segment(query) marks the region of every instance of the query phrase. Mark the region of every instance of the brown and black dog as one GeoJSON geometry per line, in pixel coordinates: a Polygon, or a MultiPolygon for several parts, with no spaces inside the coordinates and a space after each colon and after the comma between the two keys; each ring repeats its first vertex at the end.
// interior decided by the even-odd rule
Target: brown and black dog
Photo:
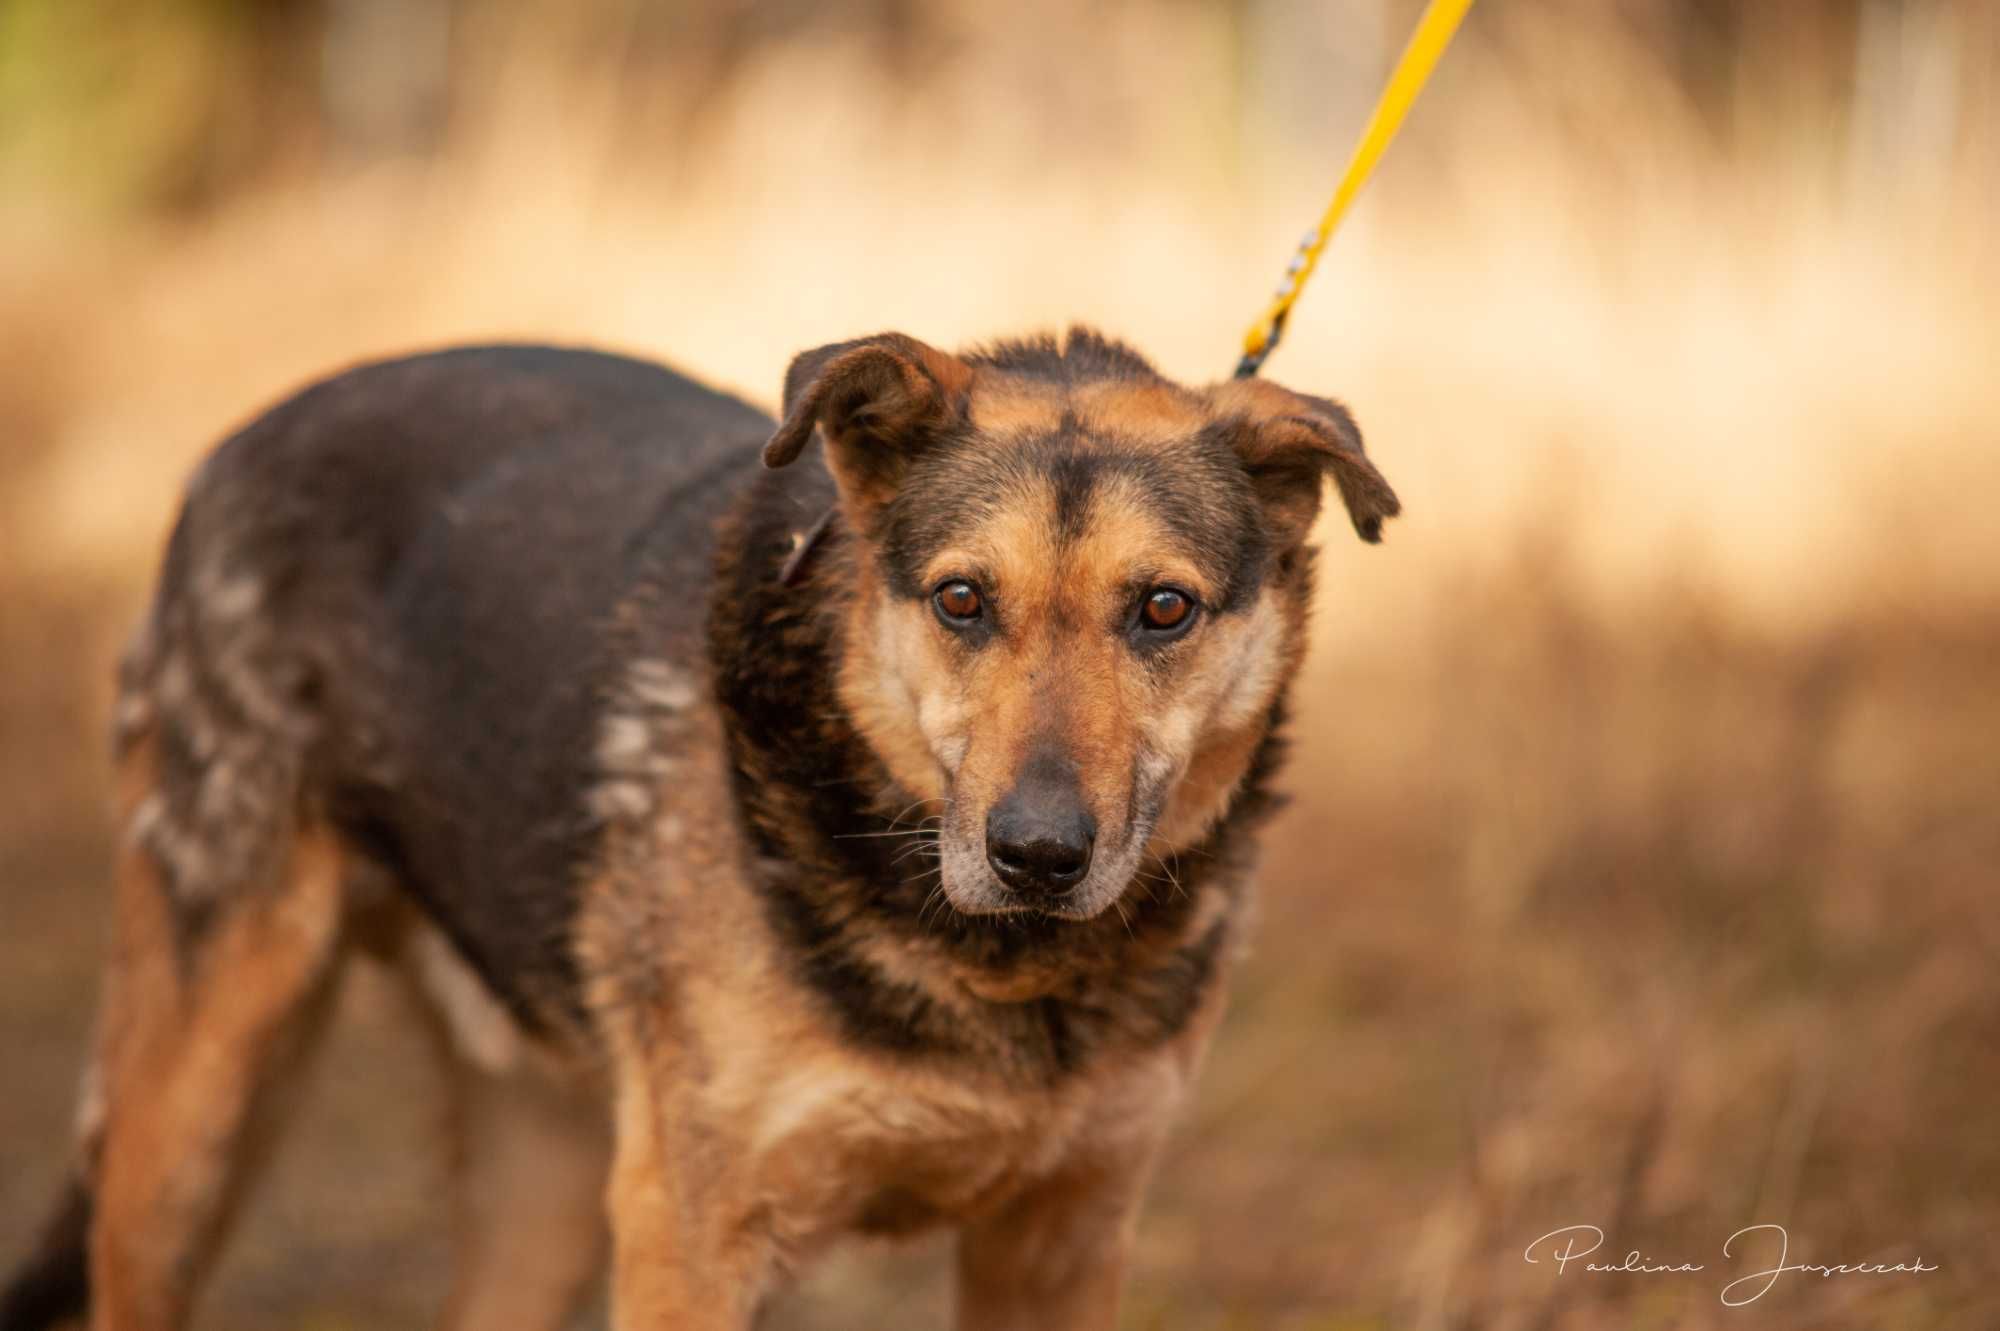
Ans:
{"type": "Polygon", "coordinates": [[[652,364],[533,346],[461,349],[354,369],[289,399],[220,446],[192,479],[150,614],[123,669],[115,727],[123,824],[113,955],[82,1109],[76,1182],[43,1247],[0,1305],[5,1331],[83,1314],[101,1331],[177,1328],[348,955],[385,956],[413,982],[453,1060],[463,1143],[460,1271],[445,1323],[481,1331],[561,1327],[609,1257],[618,1328],[747,1328],[773,1283],[841,1234],[956,1229],[961,1328],[1110,1328],[1144,1181],[1219,1014],[1311,595],[1310,532],[1329,476],[1365,540],[1399,507],[1340,405],[1253,380],[1183,389],[1125,346],[1083,330],[953,355],[893,333],[809,351],[787,374],[781,422],[652,364]],[[792,467],[817,435],[826,465],[792,467]]]}

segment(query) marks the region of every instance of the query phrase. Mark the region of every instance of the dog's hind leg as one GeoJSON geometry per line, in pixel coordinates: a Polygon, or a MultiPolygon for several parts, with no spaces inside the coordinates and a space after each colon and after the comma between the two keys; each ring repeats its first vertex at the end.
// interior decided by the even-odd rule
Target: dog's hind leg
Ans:
{"type": "Polygon", "coordinates": [[[405,936],[399,964],[428,1014],[450,1074],[454,1148],[455,1266],[452,1289],[441,1324],[445,1331],[561,1331],[594,1287],[608,1257],[609,1238],[604,1197],[610,1162],[609,1118],[591,1073],[528,1038],[437,930],[422,924],[405,936]]]}
{"type": "MultiPolygon", "coordinates": [[[[88,1268],[92,1326],[100,1331],[181,1327],[259,1146],[267,1139],[287,1073],[294,1071],[327,1008],[340,949],[344,853],[332,832],[292,811],[294,791],[271,792],[287,811],[260,881],[209,883],[199,929],[190,933],[186,886],[175,884],[145,837],[129,836],[121,852],[116,886],[114,951],[102,1010],[96,1073],[101,1085],[101,1120],[84,1126],[93,1209],[88,1268]]],[[[144,740],[126,749],[120,773],[127,810],[144,809],[161,781],[153,744],[144,740]]]]}

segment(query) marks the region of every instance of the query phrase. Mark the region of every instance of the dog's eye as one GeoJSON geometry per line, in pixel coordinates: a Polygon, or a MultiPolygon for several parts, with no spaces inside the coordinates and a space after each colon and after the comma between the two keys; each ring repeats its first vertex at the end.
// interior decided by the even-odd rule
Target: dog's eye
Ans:
{"type": "Polygon", "coordinates": [[[940,584],[933,593],[933,601],[939,614],[948,622],[964,623],[978,618],[982,610],[982,598],[977,588],[967,580],[955,579],[940,584]]]}
{"type": "Polygon", "coordinates": [[[1167,633],[1182,629],[1189,621],[1195,608],[1192,598],[1185,593],[1170,587],[1156,587],[1146,593],[1140,607],[1140,621],[1144,628],[1156,633],[1167,633]]]}

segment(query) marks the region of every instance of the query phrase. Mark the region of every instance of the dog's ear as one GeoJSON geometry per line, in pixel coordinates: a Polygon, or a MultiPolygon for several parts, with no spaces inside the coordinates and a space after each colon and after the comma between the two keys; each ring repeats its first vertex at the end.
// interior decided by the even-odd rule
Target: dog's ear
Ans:
{"type": "Polygon", "coordinates": [[[1391,487],[1365,455],[1358,428],[1349,412],[1337,402],[1298,393],[1257,379],[1238,379],[1213,386],[1207,394],[1218,417],[1233,424],[1233,441],[1265,514],[1267,526],[1282,549],[1303,543],[1319,511],[1323,479],[1332,476],[1360,538],[1378,543],[1383,522],[1401,512],[1400,502],[1391,487]]]}
{"type": "Polygon", "coordinates": [[[783,419],[762,452],[766,467],[780,467],[795,461],[818,428],[826,447],[828,463],[845,503],[858,517],[867,518],[894,497],[910,461],[965,418],[973,370],[963,361],[906,335],[890,333],[822,347],[799,355],[789,367],[784,390],[783,419]]]}

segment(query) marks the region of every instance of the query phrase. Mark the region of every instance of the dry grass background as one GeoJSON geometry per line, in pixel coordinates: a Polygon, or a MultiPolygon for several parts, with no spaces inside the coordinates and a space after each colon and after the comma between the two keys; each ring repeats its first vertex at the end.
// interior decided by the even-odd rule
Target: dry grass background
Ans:
{"type": "MultiPolygon", "coordinates": [[[[2000,1324],[2000,915],[2000,473],[1999,22],[1976,2],[1811,6],[1500,4],[1483,7],[1300,310],[1272,377],[1349,400],[1409,511],[1379,551],[1330,537],[1286,817],[1274,832],[1260,940],[1142,1230],[1127,1326],[1181,1328],[1976,1328],[2000,1324]],[[1796,1260],[1930,1260],[1923,1277],[1786,1281],[1748,1309],[1720,1306],[1722,1239],[1754,1221],[1788,1225],[1796,1260]],[[1613,1231],[1605,1252],[1709,1263],[1704,1275],[1562,1275],[1521,1261],[1531,1238],[1582,1221],[1613,1231]]],[[[1178,377],[1212,379],[1329,182],[1412,6],[1244,3],[976,6],[409,5],[453,22],[368,36],[380,4],[273,5],[260,27],[162,1],[21,0],[1,24],[0,238],[0,1061],[0,1253],[20,1250],[56,1177],[105,924],[102,722],[109,663],[144,590],[185,470],[226,428],[304,379],[359,357],[470,338],[543,337],[651,352],[768,403],[795,349],[890,326],[945,344],[1083,319],[1134,339],[1178,377]],[[421,61],[444,37],[442,104],[421,61]]],[[[420,1326],[446,1278],[439,1089],[387,986],[358,973],[301,1122],[217,1278],[213,1326],[420,1326]]],[[[946,1301],[936,1247],[837,1258],[776,1316],[788,1328],[941,1325],[946,1301]]]]}

